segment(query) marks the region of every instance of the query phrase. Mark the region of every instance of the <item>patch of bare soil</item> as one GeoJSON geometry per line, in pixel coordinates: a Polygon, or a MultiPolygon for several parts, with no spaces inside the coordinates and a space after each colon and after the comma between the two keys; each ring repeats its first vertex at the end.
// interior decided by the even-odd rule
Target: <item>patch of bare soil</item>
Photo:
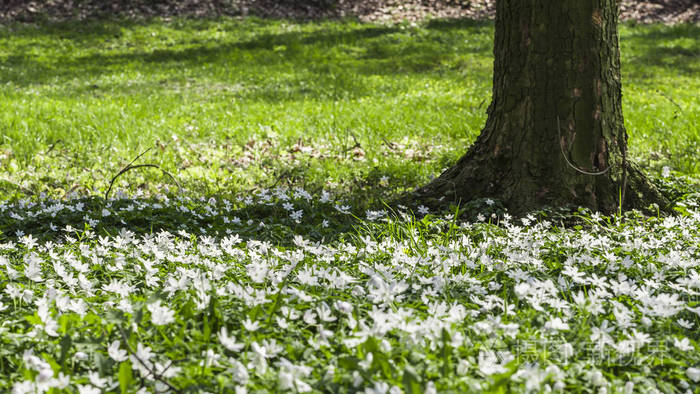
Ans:
{"type": "Polygon", "coordinates": [[[700,0],[655,0],[653,1],[623,1],[621,5],[621,19],[626,20],[635,20],[642,23],[647,23],[660,22],[670,24],[689,22],[700,23],[700,0]]]}
{"type": "MultiPolygon", "coordinates": [[[[312,19],[325,18],[356,17],[364,21],[392,23],[404,21],[413,22],[427,18],[460,18],[483,19],[493,18],[495,10],[495,0],[110,0],[0,0],[0,21],[77,20],[92,18],[136,18],[184,16],[197,17],[209,17],[219,15],[244,16],[249,15],[277,18],[312,19]]],[[[621,20],[633,20],[643,23],[660,22],[670,24],[688,22],[700,23],[700,0],[621,0],[621,20]]]]}

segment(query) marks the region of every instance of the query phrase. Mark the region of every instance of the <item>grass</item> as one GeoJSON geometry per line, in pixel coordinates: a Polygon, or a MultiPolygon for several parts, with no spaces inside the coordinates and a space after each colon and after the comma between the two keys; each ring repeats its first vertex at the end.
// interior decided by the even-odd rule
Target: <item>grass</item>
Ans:
{"type": "Polygon", "coordinates": [[[488,89],[490,27],[486,24],[467,24],[464,32],[456,26],[416,29],[343,23],[299,24],[250,20],[227,20],[215,22],[181,21],[166,23],[86,25],[84,32],[65,24],[44,28],[18,27],[16,32],[5,31],[3,45],[14,52],[3,54],[4,74],[10,83],[2,98],[4,146],[21,170],[39,167],[35,157],[60,140],[55,155],[65,152],[70,158],[47,159],[60,167],[41,184],[62,184],[67,171],[89,190],[106,188],[103,179],[145,148],[160,143],[164,150],[151,160],[213,192],[246,190],[256,185],[268,185],[288,173],[320,186],[353,178],[363,179],[377,171],[398,175],[398,181],[411,185],[431,174],[436,168],[422,165],[429,153],[424,151],[408,162],[384,160],[385,140],[427,151],[438,150],[428,158],[439,156],[454,144],[465,146],[482,121],[488,89]],[[252,166],[240,162],[254,143],[267,148],[252,166]],[[328,159],[315,159],[302,152],[289,158],[296,146],[310,146],[328,159]],[[361,151],[345,152],[357,142],[361,143],[361,151]],[[449,54],[448,47],[465,52],[458,56],[449,54]],[[338,158],[347,165],[337,167],[338,158]],[[466,75],[472,82],[462,83],[466,75]]]}
{"type": "Polygon", "coordinates": [[[431,21],[418,25],[381,26],[342,21],[304,23],[250,19],[167,20],[0,26],[0,391],[5,392],[302,392],[420,392],[633,391],[693,392],[700,389],[699,315],[700,227],[697,150],[700,76],[698,26],[622,26],[623,102],[632,155],[678,201],[675,217],[644,217],[635,212],[607,218],[584,210],[565,217],[551,210],[513,221],[496,200],[476,200],[450,214],[426,213],[422,207],[383,208],[381,201],[424,182],[458,157],[481,130],[490,93],[492,23],[467,21],[431,21]],[[154,163],[177,178],[181,189],[158,169],[140,168],[120,176],[109,199],[102,198],[113,176],[136,156],[151,148],[138,163],[154,163]]]}
{"type": "MultiPolygon", "coordinates": [[[[423,183],[459,156],[482,128],[490,94],[493,28],[490,22],[456,21],[431,21],[418,26],[384,26],[334,21],[306,23],[249,19],[177,20],[170,21],[61,23],[44,25],[11,25],[0,28],[0,142],[3,188],[9,194],[20,184],[27,191],[63,195],[72,189],[88,194],[106,190],[110,177],[147,147],[160,147],[144,159],[174,174],[197,194],[233,193],[277,184],[302,185],[311,190],[332,187],[363,199],[378,176],[388,175],[396,192],[423,183]]],[[[695,92],[700,91],[698,26],[621,26],[625,118],[633,157],[656,174],[665,164],[683,175],[695,175],[700,170],[694,156],[700,136],[699,101],[695,92]]],[[[123,189],[169,182],[157,170],[133,172],[120,178],[123,189]]]]}

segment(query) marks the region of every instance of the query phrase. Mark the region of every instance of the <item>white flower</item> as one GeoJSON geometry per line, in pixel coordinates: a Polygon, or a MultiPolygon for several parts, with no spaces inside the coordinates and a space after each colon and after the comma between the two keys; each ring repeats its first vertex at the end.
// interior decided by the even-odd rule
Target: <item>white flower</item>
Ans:
{"type": "Polygon", "coordinates": [[[247,368],[239,361],[233,358],[229,358],[229,362],[232,366],[228,371],[232,376],[235,381],[243,385],[247,383],[249,379],[249,374],[247,368]]]}
{"type": "Polygon", "coordinates": [[[664,318],[673,316],[685,307],[684,302],[679,299],[679,294],[671,294],[664,293],[654,296],[644,296],[640,299],[643,305],[639,309],[644,313],[650,315],[664,318]]]}
{"type": "Polygon", "coordinates": [[[537,391],[541,388],[543,381],[547,378],[548,372],[542,370],[536,365],[525,365],[520,367],[516,373],[512,377],[512,379],[521,380],[519,381],[525,380],[525,388],[526,392],[532,392],[537,391]]]}
{"type": "Polygon", "coordinates": [[[458,376],[462,376],[466,375],[469,371],[470,366],[471,366],[468,360],[464,359],[459,359],[457,366],[457,372],[458,376]]]}
{"type": "Polygon", "coordinates": [[[91,384],[96,387],[103,388],[107,385],[108,380],[105,378],[100,378],[99,373],[92,371],[88,373],[88,377],[91,384]]]}
{"type": "Polygon", "coordinates": [[[131,303],[126,299],[121,299],[116,308],[126,313],[133,313],[133,307],[131,303]]]}
{"type": "Polygon", "coordinates": [[[392,388],[389,384],[385,382],[378,381],[376,382],[375,382],[373,387],[369,387],[365,388],[364,394],[387,394],[392,393],[392,388]]]}
{"type": "Polygon", "coordinates": [[[630,339],[634,344],[636,348],[640,348],[647,344],[651,343],[652,340],[650,335],[646,333],[638,331],[634,329],[633,328],[631,336],[630,334],[630,339]]]}
{"type": "Polygon", "coordinates": [[[246,320],[242,322],[243,327],[248,331],[254,332],[255,331],[260,327],[260,323],[258,321],[254,322],[252,322],[248,317],[246,320]]]}
{"type": "Polygon", "coordinates": [[[684,328],[688,329],[692,329],[694,325],[694,323],[684,319],[678,319],[677,322],[678,325],[684,328]]]}
{"type": "Polygon", "coordinates": [[[344,205],[335,205],[334,208],[341,213],[345,214],[349,214],[350,212],[350,206],[344,205]]]}
{"type": "Polygon", "coordinates": [[[35,253],[31,253],[29,256],[25,256],[24,260],[26,265],[24,271],[25,276],[30,280],[34,282],[43,282],[41,263],[41,259],[35,253]]]}
{"type": "Polygon", "coordinates": [[[563,322],[561,318],[557,317],[552,319],[545,323],[545,328],[551,330],[567,330],[569,329],[569,325],[567,323],[563,322]]]}
{"type": "Polygon", "coordinates": [[[156,362],[153,367],[155,374],[164,378],[173,378],[179,375],[182,369],[181,367],[173,366],[173,361],[168,361],[165,363],[160,363],[156,362]]]}
{"type": "Polygon", "coordinates": [[[620,354],[625,355],[632,353],[636,350],[636,347],[634,341],[630,340],[623,340],[614,345],[616,350],[620,353],[620,354]]]}
{"type": "Polygon", "coordinates": [[[25,380],[20,382],[15,383],[12,388],[12,394],[34,394],[38,391],[34,382],[29,380],[25,380]]]}
{"type": "Polygon", "coordinates": [[[79,394],[101,394],[101,389],[90,385],[77,385],[79,394]]]}
{"type": "Polygon", "coordinates": [[[332,315],[332,311],[328,305],[324,302],[322,302],[319,307],[315,308],[317,309],[319,319],[324,322],[331,322],[336,320],[336,317],[332,315]]]}
{"type": "Polygon", "coordinates": [[[691,344],[688,338],[684,337],[684,338],[680,340],[674,336],[673,340],[674,342],[674,346],[680,350],[686,352],[694,349],[694,348],[691,344]]]}
{"type": "Polygon", "coordinates": [[[367,210],[366,211],[367,220],[372,221],[374,221],[385,216],[386,216],[386,211],[382,210],[377,211],[367,210]]]}
{"type": "Polygon", "coordinates": [[[235,394],[247,394],[248,392],[246,387],[244,386],[237,385],[236,387],[235,385],[235,394]]]}
{"type": "Polygon", "coordinates": [[[299,392],[307,392],[311,391],[311,386],[302,380],[302,379],[307,377],[312,371],[312,368],[304,365],[295,365],[284,358],[280,358],[282,359],[277,363],[280,368],[278,376],[278,382],[282,390],[295,389],[299,392]]]}
{"type": "Polygon", "coordinates": [[[52,386],[59,389],[63,389],[67,388],[70,383],[70,376],[65,375],[63,372],[59,372],[59,373],[58,377],[53,379],[51,383],[52,383],[52,386]]]}
{"type": "Polygon", "coordinates": [[[597,370],[595,370],[589,374],[589,378],[591,383],[596,386],[602,386],[606,384],[607,382],[604,377],[601,371],[597,370]]]}
{"type": "Polygon", "coordinates": [[[251,345],[252,354],[248,353],[250,357],[252,362],[249,366],[252,365],[258,370],[258,372],[264,373],[267,369],[267,358],[272,357],[264,345],[261,345],[256,342],[252,342],[251,345]]]}
{"type": "Polygon", "coordinates": [[[525,296],[529,293],[531,287],[528,283],[522,282],[521,282],[514,287],[515,294],[520,298],[524,297],[525,296]]]}
{"type": "Polygon", "coordinates": [[[663,166],[662,169],[662,177],[666,178],[670,176],[671,172],[671,168],[668,166],[663,166]]]}
{"type": "Polygon", "coordinates": [[[127,360],[128,356],[126,351],[120,348],[120,341],[116,340],[109,345],[108,350],[108,355],[114,360],[118,362],[122,362],[127,360]]]}
{"type": "Polygon", "coordinates": [[[30,233],[29,235],[21,237],[20,242],[24,244],[27,249],[30,250],[34,248],[37,244],[37,242],[30,233]]]}
{"type": "Polygon", "coordinates": [[[315,312],[310,309],[306,310],[303,316],[303,321],[309,325],[315,325],[316,323],[316,316],[315,312]]]}
{"type": "Polygon", "coordinates": [[[44,323],[44,330],[49,336],[56,337],[60,334],[57,333],[58,326],[57,322],[51,316],[49,309],[49,302],[46,297],[37,300],[38,309],[37,307],[37,313],[39,317],[44,323]]]}
{"type": "Polygon", "coordinates": [[[234,336],[230,337],[228,335],[228,331],[226,327],[222,327],[218,335],[221,343],[224,347],[231,351],[236,352],[240,351],[244,346],[244,344],[236,342],[236,338],[234,336]]]}
{"type": "Polygon", "coordinates": [[[102,290],[115,293],[123,297],[128,297],[135,290],[135,287],[116,279],[111,279],[110,283],[102,286],[102,290]]]}
{"type": "Polygon", "coordinates": [[[337,301],[334,303],[334,307],[341,312],[350,315],[352,314],[353,308],[352,304],[346,301],[337,301]]]}
{"type": "Polygon", "coordinates": [[[217,367],[221,367],[219,360],[221,359],[221,355],[217,353],[211,349],[202,352],[202,356],[203,360],[198,365],[205,367],[210,367],[212,366],[217,367]]]}
{"type": "Polygon", "coordinates": [[[508,370],[504,366],[515,358],[510,353],[498,354],[491,350],[482,351],[479,352],[478,361],[478,366],[481,373],[487,376],[498,373],[504,373],[508,370]]]}
{"type": "Polygon", "coordinates": [[[686,376],[694,382],[699,382],[700,380],[700,368],[690,367],[686,370],[686,376]]]}
{"type": "Polygon", "coordinates": [[[154,355],[150,347],[142,345],[141,343],[138,343],[136,353],[134,358],[137,358],[137,360],[132,360],[133,365],[134,364],[139,363],[140,365],[140,361],[146,363],[150,362],[149,361],[154,355]]]}
{"type": "Polygon", "coordinates": [[[298,210],[290,213],[289,217],[297,223],[300,223],[302,217],[304,212],[303,210],[298,210]]]}
{"type": "Polygon", "coordinates": [[[563,358],[566,359],[571,358],[574,354],[574,349],[572,345],[570,343],[566,342],[567,343],[563,343],[560,347],[560,352],[563,358]]]}
{"type": "Polygon", "coordinates": [[[157,299],[157,301],[148,305],[147,308],[151,314],[151,320],[154,325],[163,325],[171,323],[175,321],[174,314],[175,316],[175,312],[164,306],[161,306],[161,301],[157,299]]]}

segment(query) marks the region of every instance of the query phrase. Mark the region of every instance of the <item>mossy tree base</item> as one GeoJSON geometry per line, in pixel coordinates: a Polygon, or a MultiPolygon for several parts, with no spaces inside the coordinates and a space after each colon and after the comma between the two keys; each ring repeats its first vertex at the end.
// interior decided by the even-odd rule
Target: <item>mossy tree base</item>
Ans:
{"type": "Polygon", "coordinates": [[[668,211],[669,200],[653,185],[639,168],[632,163],[627,163],[627,175],[624,197],[622,191],[623,178],[618,184],[610,184],[608,180],[591,180],[590,185],[596,188],[582,197],[576,195],[562,183],[557,184],[555,180],[543,178],[525,180],[517,178],[494,166],[491,160],[479,160],[466,155],[459,162],[429,184],[414,191],[409,199],[418,201],[434,210],[439,210],[454,205],[461,205],[476,198],[491,198],[500,200],[512,215],[521,216],[533,211],[551,207],[576,207],[583,206],[607,214],[613,214],[621,210],[636,209],[652,214],[656,211],[651,208],[655,205],[662,211],[668,211]],[[621,208],[620,197],[625,198],[621,208]]]}

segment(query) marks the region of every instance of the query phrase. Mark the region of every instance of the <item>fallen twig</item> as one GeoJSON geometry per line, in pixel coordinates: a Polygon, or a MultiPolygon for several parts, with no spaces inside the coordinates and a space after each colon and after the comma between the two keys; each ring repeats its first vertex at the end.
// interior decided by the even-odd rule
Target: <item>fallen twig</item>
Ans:
{"type": "Polygon", "coordinates": [[[397,149],[395,145],[396,145],[395,143],[391,142],[389,142],[386,138],[382,137],[382,140],[385,145],[392,151],[396,151],[397,149]]]}
{"type": "Polygon", "coordinates": [[[153,148],[149,148],[140,154],[114,176],[111,180],[108,189],[105,194],[104,199],[107,200],[110,192],[111,192],[114,183],[118,177],[132,169],[147,167],[150,167],[158,169],[164,174],[171,178],[180,189],[181,187],[174,176],[168,172],[164,170],[157,165],[153,164],[145,164],[133,165],[133,163],[153,148]]]}
{"type": "Polygon", "coordinates": [[[344,153],[346,154],[348,152],[353,150],[357,148],[362,148],[362,147],[354,133],[350,132],[349,135],[353,139],[355,143],[352,147],[346,148],[344,153]]]}
{"type": "MultiPolygon", "coordinates": [[[[164,379],[151,368],[134,352],[129,343],[125,332],[122,326],[118,324],[118,327],[125,345],[129,354],[133,356],[142,366],[150,372],[154,379],[162,383],[168,387],[172,392],[181,393],[182,391],[174,386],[166,380],[164,379]]],[[[172,361],[165,370],[170,367],[172,361]]]]}
{"type": "Polygon", "coordinates": [[[675,101],[670,97],[660,90],[658,89],[655,91],[660,95],[665,98],[675,106],[678,108],[679,112],[681,112],[682,114],[683,110],[682,107],[675,101]]]}
{"type": "Polygon", "coordinates": [[[44,151],[44,155],[46,155],[52,151],[59,143],[63,143],[63,140],[61,139],[59,139],[53,143],[45,153],[44,151]]]}

